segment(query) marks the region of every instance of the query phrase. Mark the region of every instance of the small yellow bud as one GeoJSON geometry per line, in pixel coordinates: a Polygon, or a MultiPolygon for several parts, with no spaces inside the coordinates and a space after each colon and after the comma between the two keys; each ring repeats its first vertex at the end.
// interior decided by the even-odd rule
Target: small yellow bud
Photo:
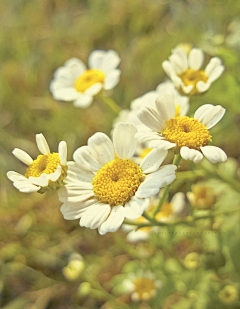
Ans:
{"type": "Polygon", "coordinates": [[[77,294],[79,297],[83,297],[89,295],[92,289],[91,284],[88,282],[84,282],[80,284],[77,290],[77,294]]]}
{"type": "Polygon", "coordinates": [[[63,268],[62,272],[64,276],[67,280],[72,281],[76,280],[82,272],[84,268],[85,265],[83,261],[79,260],[71,260],[67,266],[63,268]]]}
{"type": "Polygon", "coordinates": [[[196,268],[199,264],[199,256],[196,252],[192,252],[190,253],[186,256],[184,260],[184,264],[187,268],[191,269],[196,268]]]}
{"type": "Polygon", "coordinates": [[[231,304],[237,301],[238,299],[238,291],[236,287],[235,286],[227,285],[219,292],[219,297],[221,301],[225,304],[231,304]]]}

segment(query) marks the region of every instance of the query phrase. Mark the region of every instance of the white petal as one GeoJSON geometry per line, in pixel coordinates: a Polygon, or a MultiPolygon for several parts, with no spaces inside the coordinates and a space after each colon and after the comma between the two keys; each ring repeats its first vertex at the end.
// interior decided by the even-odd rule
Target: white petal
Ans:
{"type": "Polygon", "coordinates": [[[63,165],[67,165],[67,143],[65,141],[61,141],[58,146],[58,151],[60,159],[60,164],[63,165]]]}
{"type": "Polygon", "coordinates": [[[97,83],[93,85],[85,90],[84,94],[87,94],[89,96],[93,96],[99,93],[103,87],[103,84],[101,83],[97,83]]]}
{"type": "Polygon", "coordinates": [[[106,134],[98,132],[88,139],[88,146],[92,156],[99,162],[102,166],[111,161],[115,159],[115,154],[113,144],[109,137],[106,134]]]}
{"type": "Polygon", "coordinates": [[[119,228],[123,222],[125,215],[125,209],[123,208],[124,207],[120,205],[112,208],[112,210],[108,218],[99,228],[99,233],[102,235],[106,234],[108,232],[114,232],[119,229],[119,228]]]}
{"type": "Polygon", "coordinates": [[[164,140],[153,140],[149,142],[148,147],[151,148],[155,148],[162,151],[165,151],[175,147],[177,145],[174,143],[172,143],[163,139],[164,140]]]}
{"type": "Polygon", "coordinates": [[[48,185],[48,175],[45,173],[42,174],[38,177],[34,177],[30,176],[29,179],[29,180],[32,184],[37,185],[43,187],[49,186],[48,185]]]}
{"type": "Polygon", "coordinates": [[[163,151],[156,149],[154,149],[148,153],[142,161],[140,165],[140,167],[142,170],[144,174],[154,172],[156,171],[165,159],[167,155],[168,152],[167,151],[163,151]]]}
{"type": "Polygon", "coordinates": [[[37,146],[39,150],[43,155],[47,155],[50,154],[50,150],[47,142],[44,136],[42,135],[44,134],[36,134],[36,140],[37,146]]]}
{"type": "Polygon", "coordinates": [[[102,166],[92,155],[88,146],[83,146],[79,148],[74,152],[73,157],[74,161],[81,167],[90,171],[97,172],[102,166]]]}
{"type": "Polygon", "coordinates": [[[108,73],[116,69],[121,61],[119,56],[117,52],[113,50],[109,50],[104,53],[104,55],[102,65],[102,71],[106,73],[108,76],[108,73]]]}
{"type": "Polygon", "coordinates": [[[137,130],[136,126],[130,123],[118,123],[115,128],[113,134],[113,142],[116,153],[118,157],[118,158],[123,159],[131,158],[133,155],[136,149],[137,145],[137,140],[135,137],[136,132],[137,134],[137,130]]]}
{"type": "Polygon", "coordinates": [[[175,171],[178,168],[174,165],[166,165],[162,167],[157,171],[151,174],[147,175],[144,181],[139,187],[135,195],[140,198],[147,198],[149,197],[157,194],[161,188],[173,182],[174,179],[176,178],[175,171]]]}
{"type": "Polygon", "coordinates": [[[63,215],[66,220],[72,220],[79,219],[84,211],[86,211],[88,207],[94,204],[98,203],[96,198],[92,198],[85,201],[77,203],[69,203],[67,202],[62,205],[60,209],[63,215]]]}
{"type": "Polygon", "coordinates": [[[181,86],[184,93],[189,94],[192,90],[193,89],[193,85],[191,85],[185,86],[182,82],[181,86]]]}
{"type": "Polygon", "coordinates": [[[176,73],[174,69],[173,68],[172,64],[168,61],[164,61],[162,64],[162,67],[166,74],[171,78],[177,75],[176,74],[176,73]]]}
{"type": "Polygon", "coordinates": [[[83,182],[87,182],[91,183],[92,182],[94,177],[94,173],[91,171],[86,170],[81,167],[76,163],[72,161],[71,161],[67,163],[68,167],[67,178],[66,176],[65,181],[67,181],[73,179],[77,179],[83,182]]]}
{"type": "Polygon", "coordinates": [[[47,175],[49,180],[50,180],[54,182],[58,180],[61,175],[62,169],[62,168],[59,164],[58,167],[55,172],[48,175],[47,175]]]}
{"type": "Polygon", "coordinates": [[[74,203],[81,202],[85,201],[94,196],[94,194],[93,190],[87,189],[86,190],[79,188],[81,189],[75,188],[76,189],[70,188],[65,187],[67,186],[62,186],[58,191],[59,200],[62,202],[69,202],[74,203]]]}
{"type": "Polygon", "coordinates": [[[105,90],[109,90],[113,88],[119,83],[121,71],[119,70],[114,70],[110,72],[106,77],[104,81],[104,88],[105,90]]]}
{"type": "Polygon", "coordinates": [[[221,120],[224,115],[226,110],[222,107],[222,106],[218,105],[212,108],[209,113],[207,113],[202,121],[202,124],[208,128],[209,129],[210,129],[214,126],[221,120]]]}
{"type": "Polygon", "coordinates": [[[196,111],[194,115],[194,118],[198,120],[198,121],[202,123],[205,116],[213,110],[214,106],[215,105],[210,104],[206,104],[201,106],[196,110],[196,111]]]}
{"type": "Polygon", "coordinates": [[[140,108],[145,107],[150,107],[155,108],[155,102],[159,94],[157,91],[151,91],[147,93],[136,99],[132,101],[131,100],[130,108],[133,110],[138,111],[140,108]]]}
{"type": "Polygon", "coordinates": [[[111,209],[110,205],[102,204],[101,204],[98,203],[93,205],[88,207],[88,208],[83,214],[81,217],[80,222],[80,226],[93,229],[97,228],[105,221],[109,214],[111,210],[111,209]]]}
{"type": "Polygon", "coordinates": [[[158,97],[156,100],[156,107],[161,117],[164,121],[167,121],[174,118],[176,113],[176,110],[173,96],[167,94],[163,94],[163,95],[158,97]]]}
{"type": "Polygon", "coordinates": [[[100,69],[100,70],[102,69],[103,61],[105,55],[105,51],[100,50],[97,50],[93,51],[90,55],[88,61],[90,70],[91,69],[100,69]]]}
{"type": "Polygon", "coordinates": [[[207,91],[210,87],[211,84],[208,82],[199,81],[196,85],[196,87],[198,91],[199,92],[201,93],[207,91]]]}
{"type": "Polygon", "coordinates": [[[215,57],[213,58],[212,58],[208,64],[205,69],[205,74],[208,76],[210,76],[213,71],[219,66],[221,66],[222,63],[220,58],[216,57],[215,57]]]}
{"type": "Polygon", "coordinates": [[[70,101],[76,100],[81,94],[82,93],[77,92],[73,85],[68,87],[61,85],[63,84],[56,83],[53,81],[50,85],[50,90],[52,93],[53,97],[55,100],[70,101]]]}
{"type": "Polygon", "coordinates": [[[23,182],[25,181],[14,181],[13,185],[21,192],[26,193],[30,193],[38,191],[41,188],[32,184],[27,180],[27,181],[23,182]]]}
{"type": "Polygon", "coordinates": [[[146,107],[143,107],[137,114],[137,116],[142,123],[151,129],[157,132],[161,132],[165,127],[164,119],[162,118],[160,114],[157,113],[154,109],[146,107]]]}
{"type": "Polygon", "coordinates": [[[181,59],[178,55],[178,54],[174,53],[176,54],[172,54],[169,58],[169,59],[171,63],[173,68],[177,74],[180,74],[185,71],[184,65],[181,59]]]}
{"type": "Polygon", "coordinates": [[[216,67],[211,73],[209,76],[208,81],[210,83],[211,83],[217,79],[221,76],[225,68],[222,64],[221,66],[216,67]]]}
{"type": "Polygon", "coordinates": [[[199,70],[201,67],[203,63],[204,59],[204,54],[202,50],[198,48],[194,48],[190,51],[188,59],[189,67],[189,68],[193,70],[199,70]]]}
{"type": "Polygon", "coordinates": [[[172,50],[173,55],[174,54],[177,54],[178,56],[181,60],[182,66],[184,71],[186,71],[188,68],[188,64],[187,53],[181,48],[176,48],[172,50]]]}
{"type": "Polygon", "coordinates": [[[87,94],[83,94],[79,93],[78,97],[76,99],[73,103],[74,106],[76,107],[85,108],[89,107],[92,103],[93,101],[93,97],[91,95],[87,94]]]}
{"type": "Polygon", "coordinates": [[[179,192],[175,194],[171,200],[170,204],[171,203],[173,207],[173,212],[174,214],[178,214],[182,212],[184,208],[186,203],[185,202],[185,195],[183,192],[179,192]]]}
{"type": "Polygon", "coordinates": [[[134,220],[140,217],[142,214],[147,208],[149,204],[149,199],[142,199],[138,198],[135,196],[133,196],[129,202],[125,204],[124,209],[125,207],[125,216],[127,219],[134,220]]]}
{"type": "Polygon", "coordinates": [[[26,152],[20,149],[16,148],[12,151],[12,152],[14,156],[27,165],[28,165],[32,164],[33,160],[26,152]]]}
{"type": "Polygon", "coordinates": [[[165,138],[163,137],[158,133],[156,132],[150,132],[140,131],[134,136],[141,142],[148,142],[154,140],[162,140],[165,138]]]}
{"type": "Polygon", "coordinates": [[[82,61],[77,58],[73,58],[69,59],[69,60],[65,62],[65,66],[70,68],[76,75],[76,76],[80,76],[86,69],[86,66],[82,61]]]}
{"type": "Polygon", "coordinates": [[[201,147],[201,150],[206,158],[211,162],[213,163],[226,162],[227,160],[227,156],[225,152],[220,148],[215,146],[204,146],[206,147],[201,147]]]}
{"type": "Polygon", "coordinates": [[[184,96],[180,96],[182,97],[177,97],[175,100],[175,107],[176,105],[180,106],[180,117],[185,116],[187,115],[189,108],[189,98],[184,96]]]}
{"type": "Polygon", "coordinates": [[[51,82],[50,87],[50,91],[51,91],[55,88],[67,88],[74,87],[74,83],[79,74],[70,68],[65,66],[62,66],[57,69],[54,74],[54,80],[51,82]]]}
{"type": "Polygon", "coordinates": [[[127,237],[126,238],[127,241],[131,243],[134,243],[140,241],[144,241],[148,239],[149,235],[149,233],[143,230],[143,232],[141,229],[136,231],[134,230],[128,233],[127,237]]]}
{"type": "Polygon", "coordinates": [[[195,163],[199,163],[203,158],[203,156],[200,151],[193,149],[188,148],[188,147],[185,146],[181,148],[180,153],[182,158],[186,160],[190,160],[194,162],[195,163]]]}
{"type": "Polygon", "coordinates": [[[19,181],[23,180],[21,181],[26,181],[27,178],[24,176],[14,171],[9,171],[8,173],[7,171],[7,176],[10,180],[14,182],[15,181],[19,181]]]}

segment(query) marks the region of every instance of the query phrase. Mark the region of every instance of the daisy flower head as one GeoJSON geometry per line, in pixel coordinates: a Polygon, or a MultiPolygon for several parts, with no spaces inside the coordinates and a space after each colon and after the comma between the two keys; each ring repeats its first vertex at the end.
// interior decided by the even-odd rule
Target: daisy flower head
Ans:
{"type": "Polygon", "coordinates": [[[122,282],[123,288],[126,292],[126,293],[131,294],[131,299],[133,302],[146,301],[150,300],[151,299],[156,296],[157,292],[161,287],[162,286],[162,282],[161,281],[156,279],[156,277],[151,271],[143,270],[139,270],[136,274],[132,273],[128,273],[128,278],[126,279],[122,282]]]}
{"type": "Polygon", "coordinates": [[[206,92],[214,81],[220,77],[224,70],[221,60],[217,57],[213,57],[208,64],[204,70],[201,70],[204,60],[204,54],[202,50],[198,48],[192,48],[188,54],[184,49],[180,48],[176,48],[172,50],[172,55],[168,58],[170,59],[163,62],[162,66],[164,70],[174,84],[176,88],[186,94],[190,94],[201,93],[206,92]]]}
{"type": "Polygon", "coordinates": [[[77,107],[86,108],[91,105],[94,96],[99,93],[102,89],[109,90],[115,87],[119,82],[121,70],[117,69],[120,62],[119,54],[112,50],[105,51],[99,50],[95,50],[90,54],[88,62],[89,64],[89,70],[82,61],[76,58],[72,58],[65,62],[64,66],[58,68],[54,74],[54,78],[50,85],[50,90],[55,100],[73,101],[74,106],[77,107]]]}
{"type": "MultiPolygon", "coordinates": [[[[181,192],[177,192],[173,197],[170,202],[166,202],[162,204],[161,210],[157,213],[155,217],[157,221],[162,222],[167,222],[173,220],[182,212],[185,206],[185,195],[181,192]]],[[[128,233],[127,238],[126,236],[127,241],[134,243],[134,242],[147,240],[152,232],[156,232],[160,229],[157,227],[142,227],[138,229],[134,226],[123,224],[123,230],[128,233]]],[[[151,213],[155,210],[157,206],[159,201],[159,197],[153,197],[155,198],[150,198],[150,202],[147,211],[151,213]]],[[[148,223],[148,220],[142,216],[135,220],[135,222],[141,224],[148,223]]]]}
{"type": "Polygon", "coordinates": [[[227,159],[225,152],[221,149],[217,147],[208,145],[212,137],[210,134],[209,130],[221,120],[226,110],[221,105],[214,106],[210,104],[204,105],[197,109],[193,118],[185,116],[181,117],[176,117],[176,108],[172,97],[165,94],[156,100],[156,110],[149,108],[142,108],[138,113],[138,118],[147,126],[153,130],[153,132],[138,132],[136,135],[140,142],[148,142],[148,147],[164,150],[168,150],[172,148],[176,148],[180,149],[180,154],[183,159],[187,160],[191,160],[195,163],[200,162],[203,158],[203,154],[211,163],[225,162],[227,159]]]}
{"type": "Polygon", "coordinates": [[[142,161],[140,166],[131,160],[137,146],[137,140],[135,136],[137,129],[133,124],[127,123],[119,123],[115,128],[113,132],[113,143],[106,134],[98,132],[88,139],[88,144],[77,149],[73,156],[75,162],[69,162],[68,167],[68,174],[65,180],[65,184],[58,192],[60,201],[62,202],[61,211],[65,219],[69,220],[80,219],[80,226],[94,229],[98,228],[100,234],[103,235],[108,232],[115,232],[121,225],[125,218],[133,220],[141,216],[144,210],[148,207],[149,201],[149,197],[158,193],[161,188],[171,183],[175,178],[176,165],[167,165],[160,167],[161,164],[166,157],[167,152],[155,149],[148,154],[142,161]]]}
{"type": "Polygon", "coordinates": [[[36,134],[36,140],[37,146],[41,154],[34,160],[24,151],[20,149],[16,148],[13,151],[14,156],[27,165],[28,165],[25,176],[13,171],[8,171],[7,176],[13,183],[13,184],[20,192],[29,193],[38,191],[40,193],[53,189],[58,189],[62,184],[67,174],[67,146],[65,141],[60,141],[58,148],[58,153],[51,153],[47,142],[43,134],[36,134]]]}
{"type": "Polygon", "coordinates": [[[156,109],[155,104],[156,99],[159,95],[168,94],[172,96],[174,100],[176,107],[176,114],[181,116],[185,116],[189,109],[189,98],[185,96],[181,96],[177,90],[172,82],[168,80],[168,81],[162,83],[157,86],[156,90],[151,91],[132,101],[130,105],[130,110],[122,110],[114,121],[113,123],[113,127],[120,122],[128,122],[132,123],[136,125],[139,131],[143,130],[146,131],[151,131],[151,129],[146,126],[139,120],[137,116],[137,112],[143,107],[150,107],[156,109]]]}

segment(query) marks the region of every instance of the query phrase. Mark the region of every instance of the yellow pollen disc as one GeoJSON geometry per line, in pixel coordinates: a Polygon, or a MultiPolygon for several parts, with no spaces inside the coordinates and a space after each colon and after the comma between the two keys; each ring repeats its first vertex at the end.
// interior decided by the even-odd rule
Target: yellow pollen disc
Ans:
{"type": "Polygon", "coordinates": [[[149,296],[149,298],[151,297],[156,290],[155,280],[154,282],[154,280],[150,278],[143,277],[141,278],[136,278],[134,282],[133,282],[135,286],[135,293],[139,293],[138,294],[140,300],[146,298],[143,296],[147,295],[145,294],[146,292],[149,296]]]}
{"type": "Polygon", "coordinates": [[[143,180],[144,180],[144,175],[138,165],[132,161],[128,159],[123,160],[116,158],[115,160],[111,161],[103,166],[97,173],[94,178],[92,183],[94,192],[100,203],[104,203],[109,204],[112,206],[121,205],[125,205],[135,193],[143,180]]]}
{"type": "Polygon", "coordinates": [[[212,136],[209,133],[208,129],[201,123],[196,119],[190,118],[185,116],[183,117],[179,117],[165,121],[166,129],[162,133],[166,140],[173,143],[175,143],[178,145],[175,147],[181,147],[185,146],[192,149],[200,150],[200,147],[206,146],[211,139],[212,136]]]}
{"type": "Polygon", "coordinates": [[[32,164],[28,167],[26,172],[25,177],[29,178],[30,176],[35,177],[39,177],[42,173],[50,174],[55,172],[60,164],[60,158],[58,153],[51,153],[47,155],[39,155],[36,160],[34,160],[32,164]]]}
{"type": "Polygon", "coordinates": [[[105,76],[103,72],[99,70],[91,69],[87,70],[83,73],[83,74],[78,77],[74,84],[75,88],[78,92],[84,92],[93,85],[99,83],[103,83],[105,78],[105,76]]]}
{"type": "Polygon", "coordinates": [[[166,218],[170,217],[173,213],[173,208],[171,203],[167,203],[167,202],[163,204],[161,208],[161,211],[157,213],[156,218],[157,220],[161,220],[162,218],[166,218]]]}
{"type": "Polygon", "coordinates": [[[187,70],[179,75],[179,76],[183,82],[185,86],[193,85],[193,88],[191,92],[189,93],[192,94],[197,93],[198,91],[196,87],[197,83],[200,81],[206,82],[208,80],[208,76],[206,75],[204,71],[198,70],[187,69],[187,70]]]}

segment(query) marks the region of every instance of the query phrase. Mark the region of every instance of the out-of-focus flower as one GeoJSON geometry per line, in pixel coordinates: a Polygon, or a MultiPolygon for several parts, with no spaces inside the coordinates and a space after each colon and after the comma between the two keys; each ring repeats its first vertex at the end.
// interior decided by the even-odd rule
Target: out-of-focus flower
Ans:
{"type": "Polygon", "coordinates": [[[187,268],[191,269],[196,268],[199,264],[199,257],[198,253],[194,252],[192,252],[190,253],[186,256],[184,260],[184,264],[187,268]]]}
{"type": "MultiPolygon", "coordinates": [[[[161,211],[157,213],[155,218],[160,222],[165,222],[173,220],[176,217],[181,213],[185,206],[185,198],[183,193],[179,192],[174,195],[170,202],[170,203],[165,202],[161,207],[161,211]]],[[[158,228],[154,227],[143,227],[137,230],[137,226],[125,225],[127,224],[123,225],[123,230],[127,232],[128,232],[127,238],[126,238],[129,242],[133,242],[142,241],[148,239],[150,233],[158,230],[158,228]]],[[[150,212],[154,212],[156,208],[159,201],[159,198],[155,197],[150,199],[150,203],[149,206],[147,210],[150,212]]],[[[136,220],[136,223],[143,224],[148,222],[148,220],[143,217],[141,217],[136,220]]]]}
{"type": "Polygon", "coordinates": [[[77,107],[86,108],[91,105],[94,96],[99,93],[102,89],[109,90],[115,87],[119,81],[121,71],[117,68],[120,62],[120,58],[116,52],[112,50],[105,51],[97,50],[91,53],[89,57],[89,69],[87,69],[84,63],[80,60],[76,58],[71,58],[65,63],[63,67],[58,68],[50,85],[50,90],[55,100],[73,101],[74,106],[77,107]]]}
{"type": "Polygon", "coordinates": [[[160,289],[161,285],[161,281],[156,279],[155,275],[152,272],[148,271],[143,271],[139,270],[137,274],[133,274],[133,273],[128,274],[128,279],[123,280],[123,287],[126,292],[126,293],[131,294],[131,300],[135,302],[142,301],[146,301],[152,298],[156,295],[158,289],[160,289]]]}
{"type": "Polygon", "coordinates": [[[189,109],[189,98],[185,96],[181,96],[174,86],[170,80],[165,82],[158,85],[155,91],[151,91],[136,99],[131,102],[130,106],[130,110],[122,110],[114,121],[113,123],[113,127],[120,122],[128,122],[132,123],[136,125],[139,131],[143,130],[144,131],[152,131],[140,121],[137,116],[137,112],[144,107],[150,107],[156,110],[155,102],[158,96],[165,94],[168,94],[172,96],[176,107],[176,116],[185,116],[189,109]]]}
{"type": "Polygon", "coordinates": [[[227,285],[219,292],[219,297],[221,301],[225,304],[231,304],[235,303],[238,299],[238,290],[235,286],[227,285]]]}
{"type": "Polygon", "coordinates": [[[214,190],[210,187],[203,183],[198,183],[194,185],[192,185],[192,192],[187,192],[187,197],[193,207],[197,208],[202,210],[211,208],[211,206],[215,203],[216,197],[214,190]]]}
{"type": "Polygon", "coordinates": [[[170,77],[174,84],[176,88],[184,93],[188,94],[192,94],[206,92],[214,81],[221,76],[224,70],[221,60],[217,57],[212,58],[209,63],[206,67],[205,70],[201,70],[204,60],[204,54],[202,50],[198,48],[193,48],[187,55],[186,51],[181,48],[176,48],[172,51],[172,55],[169,57],[169,61],[164,61],[162,65],[165,72],[170,77]]]}
{"type": "Polygon", "coordinates": [[[183,298],[183,295],[177,292],[177,293],[172,294],[167,297],[163,305],[162,309],[172,309],[174,305],[175,305],[180,302],[183,298]]]}
{"type": "Polygon", "coordinates": [[[91,284],[88,282],[84,282],[80,284],[77,290],[77,295],[80,297],[84,297],[90,294],[90,293],[92,289],[91,284]]]}
{"type": "Polygon", "coordinates": [[[60,141],[58,148],[58,153],[50,153],[50,150],[46,140],[43,134],[36,134],[36,140],[37,146],[42,155],[39,155],[35,161],[24,151],[20,149],[16,148],[13,151],[14,156],[27,165],[28,165],[25,176],[13,171],[9,171],[6,176],[12,181],[14,186],[21,192],[28,193],[37,191],[41,193],[51,189],[58,189],[61,185],[67,174],[67,145],[65,141],[60,141]]]}
{"type": "Polygon", "coordinates": [[[135,125],[128,123],[119,123],[113,131],[113,143],[108,136],[100,132],[93,135],[88,141],[88,146],[83,146],[76,150],[73,156],[75,162],[68,163],[68,174],[65,180],[65,185],[58,191],[60,201],[64,203],[61,208],[64,218],[68,220],[80,219],[80,226],[94,229],[98,228],[99,233],[103,235],[108,232],[115,232],[121,225],[125,218],[133,220],[141,216],[144,210],[148,207],[149,201],[149,197],[157,194],[161,188],[172,182],[175,178],[176,165],[166,165],[160,168],[159,167],[167,155],[166,151],[153,150],[144,158],[139,166],[131,160],[137,146],[137,139],[134,137],[138,130],[135,125]]]}
{"type": "Polygon", "coordinates": [[[239,19],[235,19],[229,24],[228,29],[229,33],[226,38],[226,42],[229,46],[234,47],[240,48],[240,39],[239,41],[240,35],[240,21],[239,19]]]}
{"type": "Polygon", "coordinates": [[[81,260],[77,259],[73,259],[72,261],[71,259],[67,266],[62,269],[62,272],[64,276],[67,280],[72,281],[76,280],[82,272],[85,266],[85,263],[81,260]]]}
{"type": "Polygon", "coordinates": [[[175,49],[172,50],[174,51],[180,48],[180,49],[184,50],[184,52],[188,55],[192,48],[192,44],[188,43],[181,43],[177,45],[175,49]]]}
{"type": "Polygon", "coordinates": [[[148,147],[164,150],[168,150],[172,148],[179,148],[180,150],[181,157],[186,160],[191,160],[196,163],[200,162],[203,158],[203,154],[211,163],[225,162],[227,159],[225,152],[221,149],[215,146],[210,146],[207,144],[211,141],[211,137],[209,130],[221,120],[226,110],[221,105],[214,106],[210,104],[204,105],[197,109],[192,119],[186,116],[182,117],[176,117],[176,109],[173,97],[166,94],[156,99],[156,105],[157,111],[151,108],[142,108],[137,114],[139,119],[148,127],[154,131],[152,132],[138,132],[136,136],[140,142],[148,142],[148,147]]]}

